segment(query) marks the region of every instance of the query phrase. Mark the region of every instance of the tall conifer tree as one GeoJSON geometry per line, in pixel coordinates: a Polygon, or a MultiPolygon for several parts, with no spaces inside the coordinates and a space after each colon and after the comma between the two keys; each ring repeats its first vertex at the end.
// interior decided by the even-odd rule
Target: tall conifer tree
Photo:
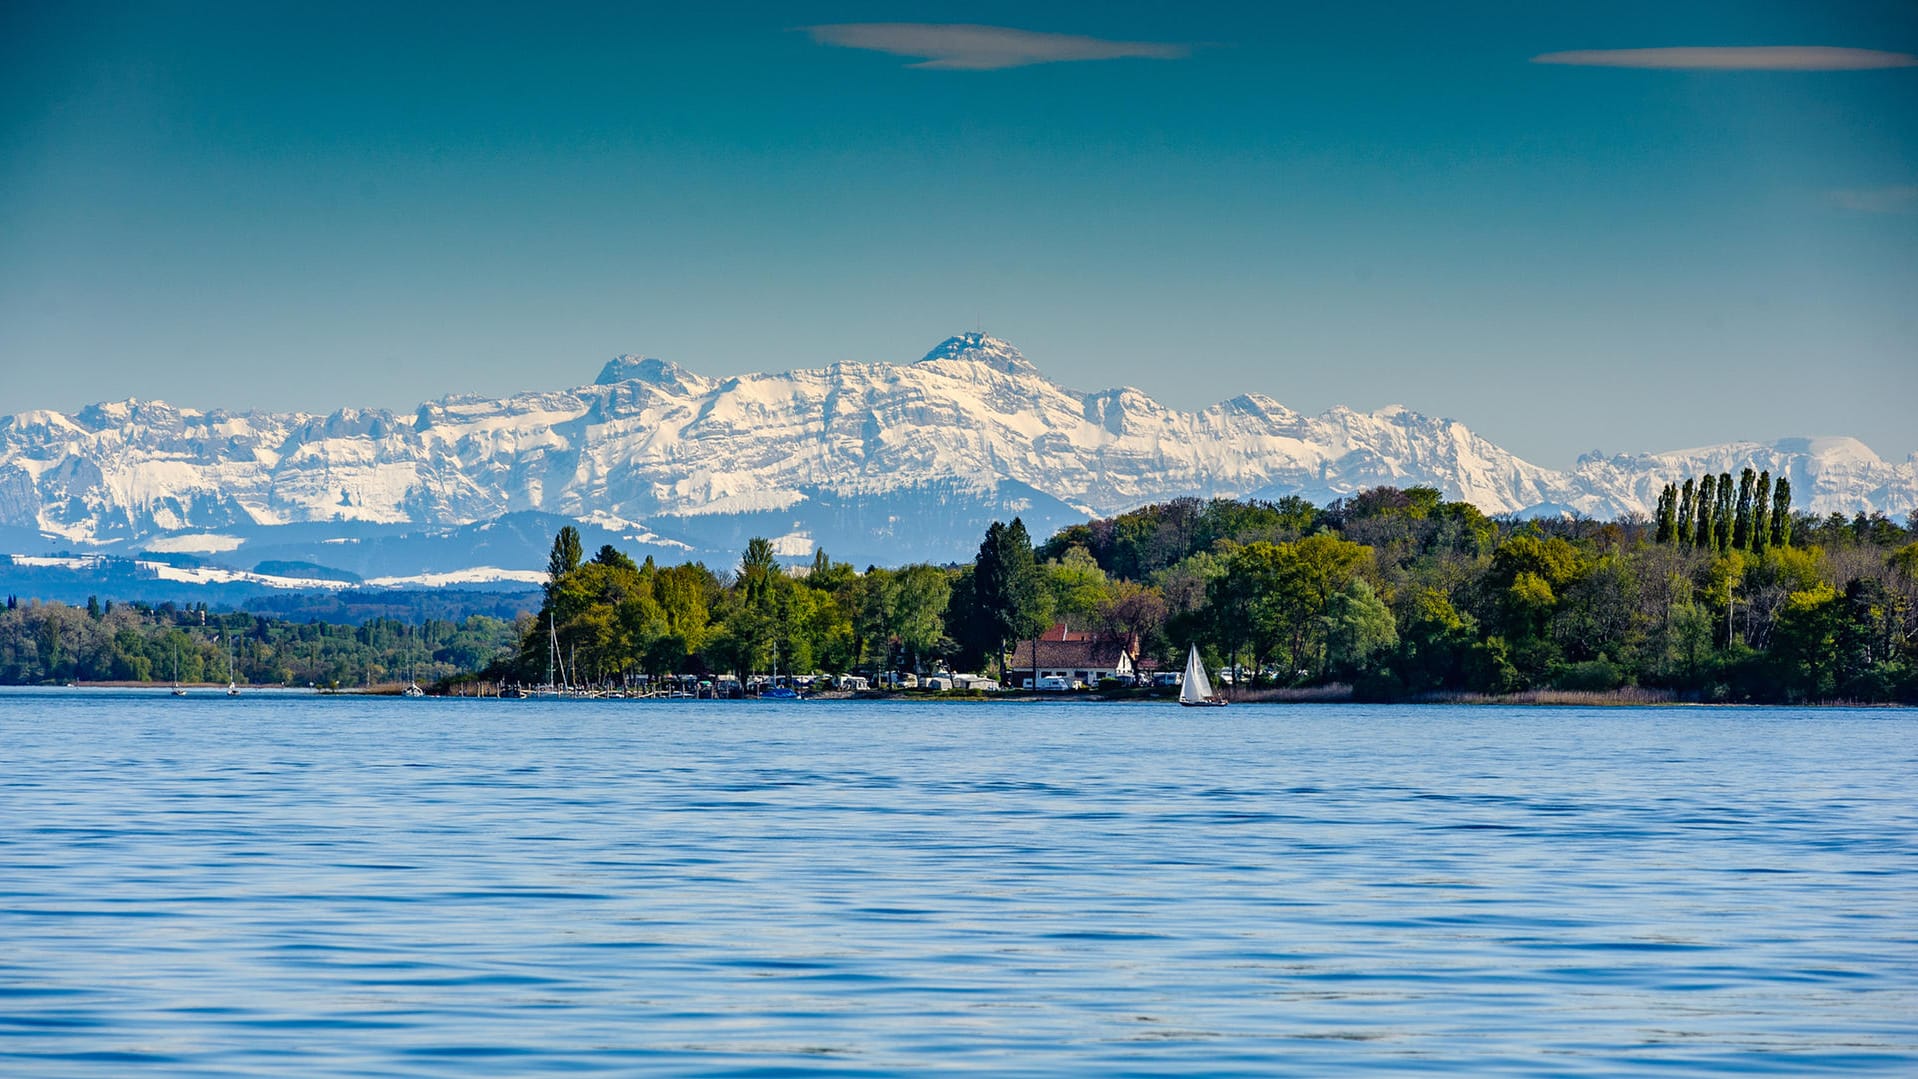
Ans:
{"type": "Polygon", "coordinates": [[[1776,479],[1773,497],[1771,531],[1771,545],[1775,547],[1789,547],[1792,527],[1790,483],[1787,477],[1782,475],[1776,479]]]}
{"type": "Polygon", "coordinates": [[[1697,549],[1708,550],[1714,545],[1713,532],[1713,517],[1715,509],[1715,498],[1716,478],[1707,472],[1699,481],[1696,520],[1694,532],[1694,545],[1697,549]]]}
{"type": "Polygon", "coordinates": [[[1676,541],[1676,513],[1677,490],[1673,484],[1667,483],[1663,488],[1657,502],[1655,543],[1670,544],[1676,541]]]}
{"type": "Polygon", "coordinates": [[[1732,548],[1740,550],[1750,550],[1753,515],[1753,497],[1756,480],[1755,470],[1747,466],[1741,473],[1739,483],[1732,541],[1732,548]]]}
{"type": "Polygon", "coordinates": [[[1719,471],[1719,503],[1711,509],[1711,539],[1721,555],[1732,549],[1732,473],[1728,471],[1719,471]]]}
{"type": "Polygon", "coordinates": [[[1043,605],[1039,575],[1028,533],[1020,518],[1015,517],[1010,527],[995,521],[989,528],[975,561],[974,576],[974,593],[981,625],[987,630],[987,638],[997,642],[1002,678],[1006,677],[1004,657],[1006,643],[1037,634],[1043,627],[1043,605]]]}
{"type": "Polygon", "coordinates": [[[1681,489],[1677,512],[1677,541],[1680,546],[1688,548],[1692,545],[1695,511],[1695,480],[1687,477],[1681,489]]]}
{"type": "Polygon", "coordinates": [[[1771,515],[1770,510],[1771,489],[1772,485],[1769,470],[1765,470],[1760,473],[1754,493],[1753,504],[1753,518],[1751,534],[1751,551],[1761,555],[1769,548],[1771,515]]]}

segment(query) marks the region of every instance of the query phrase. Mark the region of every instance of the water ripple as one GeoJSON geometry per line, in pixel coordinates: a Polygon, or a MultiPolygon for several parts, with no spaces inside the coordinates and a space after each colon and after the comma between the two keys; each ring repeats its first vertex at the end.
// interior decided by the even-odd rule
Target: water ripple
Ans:
{"type": "Polygon", "coordinates": [[[1911,712],[1244,707],[1197,720],[1172,708],[1125,706],[972,707],[413,701],[256,694],[234,701],[134,693],[0,692],[0,1070],[26,1075],[515,1075],[556,1072],[733,1076],[910,1073],[952,1067],[1009,1075],[1918,1073],[1918,719],[1911,712]]]}

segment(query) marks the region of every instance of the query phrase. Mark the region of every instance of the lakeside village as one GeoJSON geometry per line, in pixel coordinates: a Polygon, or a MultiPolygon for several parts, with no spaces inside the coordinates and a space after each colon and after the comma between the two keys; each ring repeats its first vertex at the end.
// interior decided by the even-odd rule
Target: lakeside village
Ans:
{"type": "Polygon", "coordinates": [[[1066,528],[1036,545],[1019,520],[991,525],[969,564],[855,568],[820,551],[805,565],[782,565],[765,539],[752,539],[735,568],[639,563],[609,545],[588,556],[571,527],[556,535],[538,605],[511,621],[479,615],[414,623],[383,616],[355,626],[123,601],[76,608],[11,597],[0,617],[0,684],[104,681],[498,696],[692,697],[1177,695],[1190,670],[1232,699],[1409,700],[1604,698],[1632,701],[1918,703],[1918,511],[1901,523],[1878,514],[1816,516],[1792,510],[1788,482],[1748,470],[1669,484],[1652,519],[1493,519],[1430,488],[1375,488],[1320,508],[1304,501],[1177,500],[1066,528]]]}

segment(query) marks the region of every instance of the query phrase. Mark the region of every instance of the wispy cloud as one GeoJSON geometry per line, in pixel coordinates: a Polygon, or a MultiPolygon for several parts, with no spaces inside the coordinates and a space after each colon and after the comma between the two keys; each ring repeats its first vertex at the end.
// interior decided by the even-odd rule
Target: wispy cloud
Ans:
{"type": "Polygon", "coordinates": [[[1806,71],[1861,70],[1918,66],[1918,56],[1902,53],[1849,48],[1814,46],[1764,46],[1756,47],[1685,47],[1555,52],[1532,57],[1532,63],[1565,65],[1687,70],[1806,71]]]}
{"type": "Polygon", "coordinates": [[[1078,35],[1047,33],[983,25],[912,23],[852,23],[810,26],[802,28],[818,43],[924,59],[908,67],[953,70],[992,70],[1057,62],[1132,58],[1175,59],[1190,56],[1190,46],[1170,43],[1117,41],[1078,35]]]}
{"type": "Polygon", "coordinates": [[[1843,209],[1866,213],[1889,214],[1918,213],[1918,185],[1896,185],[1875,188],[1835,190],[1828,194],[1833,204],[1843,209]]]}

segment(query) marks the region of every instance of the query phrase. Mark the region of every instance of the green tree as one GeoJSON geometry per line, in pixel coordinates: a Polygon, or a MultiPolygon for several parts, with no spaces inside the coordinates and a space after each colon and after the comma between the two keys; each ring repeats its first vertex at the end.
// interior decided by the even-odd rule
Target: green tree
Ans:
{"type": "Polygon", "coordinates": [[[593,561],[599,565],[621,569],[637,573],[639,568],[629,556],[606,543],[594,555],[593,561]]]}
{"type": "Polygon", "coordinates": [[[1680,547],[1688,548],[1692,546],[1695,515],[1695,496],[1696,484],[1694,479],[1687,478],[1682,487],[1677,509],[1676,540],[1680,547]]]}
{"type": "Polygon", "coordinates": [[[1083,546],[1070,547],[1060,558],[1045,563],[1041,573],[1050,599],[1053,618],[1085,629],[1091,626],[1111,596],[1111,586],[1106,574],[1083,546]]]}
{"type": "Polygon", "coordinates": [[[1750,538],[1750,549],[1761,557],[1770,546],[1772,481],[1769,469],[1760,472],[1753,496],[1753,517],[1750,538]]]}
{"type": "Polygon", "coordinates": [[[1837,594],[1830,586],[1821,583],[1813,589],[1790,593],[1778,615],[1773,634],[1772,660],[1778,681],[1789,698],[1801,700],[1829,699],[1836,687],[1837,645],[1841,611],[1837,594]]]}
{"type": "Polygon", "coordinates": [[[1697,502],[1697,515],[1694,531],[1694,548],[1707,551],[1714,547],[1714,516],[1716,509],[1716,477],[1708,472],[1699,480],[1697,502]]]}
{"type": "Polygon", "coordinates": [[[1782,548],[1790,546],[1792,527],[1791,502],[1791,490],[1788,478],[1782,475],[1777,478],[1774,490],[1772,505],[1770,546],[1782,548]]]}
{"type": "Polygon", "coordinates": [[[886,619],[891,638],[897,641],[905,653],[905,661],[910,668],[917,669],[938,649],[944,636],[944,614],[951,595],[951,583],[945,571],[930,565],[911,565],[892,575],[892,587],[888,590],[886,619]]]}
{"type": "Polygon", "coordinates": [[[1443,689],[1457,690],[1486,688],[1478,678],[1479,666],[1475,654],[1480,639],[1476,620],[1457,609],[1441,590],[1423,586],[1407,593],[1401,603],[1399,640],[1389,659],[1387,670],[1359,682],[1357,687],[1374,697],[1413,695],[1443,689]]]}
{"type": "Polygon", "coordinates": [[[1713,544],[1721,554],[1730,550],[1733,525],[1734,494],[1729,472],[1723,472],[1718,477],[1715,495],[1716,500],[1713,518],[1713,544]]]}
{"type": "Polygon", "coordinates": [[[548,575],[548,589],[555,587],[561,579],[579,567],[583,556],[580,534],[575,527],[568,525],[562,527],[556,535],[549,558],[548,575]]]}
{"type": "Polygon", "coordinates": [[[1263,668],[1268,660],[1283,651],[1288,669],[1312,676],[1324,671],[1323,620],[1332,596],[1347,586],[1372,555],[1372,549],[1324,531],[1291,543],[1254,542],[1231,553],[1226,574],[1208,584],[1208,597],[1222,645],[1232,652],[1243,646],[1252,650],[1255,671],[1263,668]]]}
{"type": "Polygon", "coordinates": [[[1750,550],[1754,513],[1753,506],[1756,475],[1755,470],[1747,466],[1741,472],[1736,503],[1734,524],[1731,545],[1733,549],[1750,550]]]}
{"type": "Polygon", "coordinates": [[[1662,489],[1656,505],[1655,516],[1656,523],[1655,542],[1662,545],[1677,542],[1677,510],[1678,494],[1676,486],[1668,482],[1662,489]]]}
{"type": "Polygon", "coordinates": [[[988,529],[974,563],[973,598],[978,618],[988,640],[993,641],[1002,679],[1006,677],[1005,656],[1007,642],[1035,636],[1044,628],[1047,614],[1045,596],[1030,539],[1022,520],[1016,517],[1009,526],[995,521],[988,529]]]}
{"type": "Polygon", "coordinates": [[[1369,671],[1377,660],[1389,652],[1399,642],[1393,614],[1364,578],[1355,578],[1329,600],[1325,616],[1326,672],[1336,677],[1353,678],[1369,671]]]}

